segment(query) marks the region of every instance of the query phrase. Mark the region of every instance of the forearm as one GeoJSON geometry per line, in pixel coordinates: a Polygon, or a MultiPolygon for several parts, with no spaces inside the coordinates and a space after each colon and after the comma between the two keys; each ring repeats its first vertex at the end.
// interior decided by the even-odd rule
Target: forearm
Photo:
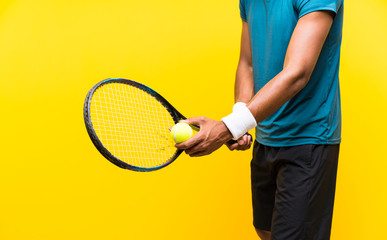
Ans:
{"type": "Polygon", "coordinates": [[[284,104],[297,94],[301,90],[305,87],[308,81],[309,76],[301,75],[294,71],[288,69],[284,69],[274,78],[270,81],[248,102],[247,106],[250,111],[253,115],[257,123],[262,121],[271,115],[276,111],[284,104]]]}
{"type": "Polygon", "coordinates": [[[248,65],[249,64],[241,64],[241,62],[238,66],[236,74],[235,86],[234,91],[234,96],[235,102],[242,102],[247,103],[253,98],[254,94],[254,88],[253,71],[253,67],[248,65]]]}
{"type": "Polygon", "coordinates": [[[234,94],[235,102],[239,102],[248,103],[254,95],[254,84],[253,73],[252,58],[249,33],[248,26],[246,22],[242,21],[241,50],[240,57],[236,73],[235,90],[234,94]]]}

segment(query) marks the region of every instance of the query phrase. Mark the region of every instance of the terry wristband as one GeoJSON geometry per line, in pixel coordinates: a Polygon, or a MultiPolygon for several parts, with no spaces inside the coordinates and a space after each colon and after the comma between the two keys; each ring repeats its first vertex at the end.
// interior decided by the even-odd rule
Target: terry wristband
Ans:
{"type": "Polygon", "coordinates": [[[257,123],[254,117],[246,106],[246,104],[241,102],[237,102],[239,103],[234,104],[232,113],[222,119],[223,122],[227,127],[233,136],[233,139],[236,140],[238,139],[250,130],[256,127],[257,123]]]}
{"type": "Polygon", "coordinates": [[[237,110],[242,108],[245,107],[246,107],[246,103],[242,102],[238,102],[234,104],[232,110],[233,108],[233,112],[237,111],[237,110]]]}

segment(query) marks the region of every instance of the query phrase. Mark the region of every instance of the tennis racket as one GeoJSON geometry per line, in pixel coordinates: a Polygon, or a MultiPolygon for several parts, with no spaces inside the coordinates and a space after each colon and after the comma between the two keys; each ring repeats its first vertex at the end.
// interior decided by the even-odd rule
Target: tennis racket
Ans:
{"type": "Polygon", "coordinates": [[[137,171],[146,172],[160,169],[172,163],[183,151],[176,148],[175,144],[170,136],[169,128],[182,120],[187,118],[178,111],[164,98],[159,94],[150,88],[137,82],[125,79],[117,78],[112,78],[101,81],[91,88],[86,97],[84,105],[84,119],[87,131],[93,143],[102,155],[112,163],[122,168],[137,171]]]}

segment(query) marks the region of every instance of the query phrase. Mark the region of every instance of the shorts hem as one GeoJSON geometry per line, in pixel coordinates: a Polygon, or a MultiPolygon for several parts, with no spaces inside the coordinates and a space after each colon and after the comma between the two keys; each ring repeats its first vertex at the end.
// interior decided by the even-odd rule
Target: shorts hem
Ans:
{"type": "Polygon", "coordinates": [[[266,146],[275,147],[288,147],[304,145],[312,144],[317,145],[333,145],[340,144],[341,142],[341,138],[327,141],[317,140],[319,139],[313,140],[304,140],[300,141],[294,140],[288,140],[285,142],[280,140],[276,141],[267,141],[257,138],[256,137],[256,141],[261,144],[266,146]]]}
{"type": "Polygon", "coordinates": [[[266,231],[271,231],[271,226],[262,226],[264,225],[258,226],[260,225],[253,222],[253,225],[255,229],[266,231]]]}

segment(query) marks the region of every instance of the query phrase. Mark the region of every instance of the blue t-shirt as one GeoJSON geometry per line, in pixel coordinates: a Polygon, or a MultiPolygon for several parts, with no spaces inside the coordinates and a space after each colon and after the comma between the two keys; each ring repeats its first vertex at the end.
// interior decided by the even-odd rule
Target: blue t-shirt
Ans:
{"type": "Polygon", "coordinates": [[[269,117],[257,125],[256,138],[258,142],[270,146],[290,146],[308,144],[338,144],[341,140],[341,115],[339,81],[339,65],[343,18],[343,0],[240,0],[240,11],[242,20],[248,22],[252,53],[255,93],[259,91],[264,85],[282,71],[287,48],[298,19],[311,12],[322,10],[327,10],[335,13],[333,24],[328,35],[308,84],[295,96],[269,117]]]}

